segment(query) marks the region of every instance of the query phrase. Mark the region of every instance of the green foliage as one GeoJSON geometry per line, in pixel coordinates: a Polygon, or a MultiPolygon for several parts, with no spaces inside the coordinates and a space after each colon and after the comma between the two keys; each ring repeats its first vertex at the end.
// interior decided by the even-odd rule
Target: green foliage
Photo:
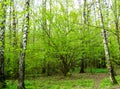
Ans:
{"type": "MultiPolygon", "coordinates": [[[[27,75],[31,74],[36,75],[41,74],[42,70],[45,69],[45,74],[49,74],[52,75],[57,74],[61,74],[61,72],[65,75],[75,68],[77,69],[77,72],[79,72],[82,57],[83,59],[84,57],[86,71],[88,72],[99,73],[105,73],[109,72],[105,69],[101,69],[103,68],[103,64],[106,64],[105,59],[104,49],[103,45],[103,41],[101,33],[101,22],[99,12],[99,8],[96,4],[92,4],[96,2],[89,2],[89,0],[88,0],[86,8],[86,24],[84,24],[83,11],[84,7],[82,3],[77,7],[79,8],[75,8],[74,2],[71,0],[68,1],[68,4],[63,0],[60,1],[58,0],[55,1],[57,2],[51,1],[51,9],[50,6],[50,0],[47,1],[47,5],[46,8],[41,6],[34,5],[34,0],[33,0],[30,10],[30,23],[29,27],[30,29],[28,32],[27,48],[26,52],[25,63],[25,74],[27,75]],[[96,68],[100,67],[100,69],[96,68]]],[[[18,63],[21,49],[20,46],[22,38],[24,21],[24,14],[26,13],[23,9],[24,2],[21,0],[15,1],[15,6],[22,7],[20,8],[15,8],[17,24],[16,22],[16,37],[13,36],[14,33],[13,28],[13,16],[12,18],[13,13],[11,13],[11,17],[10,16],[10,0],[7,3],[7,9],[8,9],[6,18],[5,45],[5,72],[6,78],[14,78],[18,76],[18,63]],[[12,44],[16,42],[15,46],[12,44]],[[11,29],[10,28],[10,22],[11,24],[11,29]],[[11,22],[10,19],[11,18],[11,22]]],[[[104,5],[104,2],[101,2],[103,10],[103,16],[105,20],[104,24],[108,34],[108,42],[111,60],[114,62],[119,62],[120,54],[118,47],[119,45],[117,42],[116,36],[116,32],[113,15],[114,13],[109,7],[109,11],[105,10],[108,9],[106,5],[104,5]]],[[[0,18],[4,17],[3,16],[3,11],[0,11],[0,18]]],[[[120,2],[118,2],[117,7],[117,9],[120,3],[120,2]]],[[[1,2],[0,4],[0,8],[2,8],[1,2]]],[[[59,88],[56,84],[55,88],[59,88]]],[[[0,45],[2,44],[0,41],[0,45]]]]}
{"type": "Polygon", "coordinates": [[[89,72],[96,73],[108,73],[108,70],[105,68],[88,68],[87,67],[86,72],[88,72],[91,73],[89,72]]]}
{"type": "Polygon", "coordinates": [[[17,81],[13,80],[7,80],[6,83],[7,85],[5,89],[17,89],[17,81]]]}

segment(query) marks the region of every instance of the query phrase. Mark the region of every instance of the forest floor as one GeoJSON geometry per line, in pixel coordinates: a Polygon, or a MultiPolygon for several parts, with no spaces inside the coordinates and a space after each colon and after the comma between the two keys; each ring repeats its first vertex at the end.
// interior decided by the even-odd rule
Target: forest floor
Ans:
{"type": "MultiPolygon", "coordinates": [[[[71,75],[69,75],[65,77],[61,75],[53,76],[42,76],[38,77],[38,76],[31,77],[25,80],[25,83],[26,89],[120,89],[120,86],[118,85],[111,85],[109,78],[109,75],[106,73],[85,73],[79,74],[81,73],[74,73],[71,75]]],[[[7,81],[8,88],[5,89],[18,89],[16,88],[17,86],[17,80],[12,81],[8,80],[10,81],[7,81]]],[[[119,84],[120,84],[120,75],[116,76],[116,78],[119,84]]]]}
{"type": "MultiPolygon", "coordinates": [[[[94,89],[99,89],[100,83],[103,79],[108,78],[110,76],[106,73],[98,73],[94,74],[85,74],[86,75],[86,78],[83,78],[86,79],[87,78],[95,80],[94,81],[94,89]]],[[[84,76],[84,73],[83,75],[80,76],[84,76]]]]}
{"type": "Polygon", "coordinates": [[[89,74],[87,76],[89,79],[93,79],[94,80],[94,88],[93,89],[120,89],[120,86],[119,85],[111,86],[108,87],[106,86],[108,81],[106,81],[106,84],[101,81],[104,81],[104,79],[108,79],[109,77],[108,73],[96,73],[96,74],[89,74]],[[105,85],[106,86],[106,88],[104,87],[103,86],[105,85]],[[101,85],[104,84],[103,86],[101,85]],[[102,87],[103,87],[103,88],[102,87]]]}

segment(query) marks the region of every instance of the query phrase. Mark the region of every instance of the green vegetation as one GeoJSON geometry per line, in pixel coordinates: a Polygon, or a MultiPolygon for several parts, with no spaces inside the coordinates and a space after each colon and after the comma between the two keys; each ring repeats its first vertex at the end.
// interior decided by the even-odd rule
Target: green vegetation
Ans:
{"type": "Polygon", "coordinates": [[[108,70],[105,68],[86,68],[86,72],[93,73],[108,73],[108,70]]]}
{"type": "Polygon", "coordinates": [[[0,89],[5,87],[5,80],[6,82],[6,89],[23,89],[25,84],[26,89],[95,89],[102,89],[113,88],[119,86],[112,86],[120,83],[119,71],[120,67],[120,0],[0,0],[0,89]],[[108,80],[110,76],[111,80],[108,80]],[[23,82],[25,78],[25,83],[23,82]]]}
{"type": "MultiPolygon", "coordinates": [[[[97,80],[92,76],[90,79],[90,75],[88,75],[84,74],[84,75],[77,74],[72,76],[67,77],[59,76],[41,77],[37,77],[33,79],[32,78],[28,80],[25,80],[25,83],[26,89],[94,89],[95,85],[95,82],[98,82],[99,80],[98,78],[97,80]],[[87,78],[84,77],[87,76],[87,78]]],[[[96,89],[110,89],[112,88],[117,89],[117,88],[119,89],[120,86],[118,85],[111,85],[110,80],[107,78],[103,79],[102,79],[98,85],[97,87],[99,87],[96,89]]],[[[7,88],[5,89],[17,89],[17,80],[9,80],[5,81],[7,82],[7,88]]],[[[117,76],[116,78],[120,84],[120,76],[117,76]]],[[[97,76],[99,77],[100,76],[96,75],[97,76]]]]}
{"type": "MultiPolygon", "coordinates": [[[[110,79],[106,78],[107,79],[103,79],[100,83],[100,84],[99,88],[102,89],[113,89],[111,88],[115,89],[119,89],[120,87],[120,85],[114,85],[114,86],[111,84],[110,79]]],[[[120,84],[120,76],[116,76],[116,78],[119,83],[120,84]]]]}

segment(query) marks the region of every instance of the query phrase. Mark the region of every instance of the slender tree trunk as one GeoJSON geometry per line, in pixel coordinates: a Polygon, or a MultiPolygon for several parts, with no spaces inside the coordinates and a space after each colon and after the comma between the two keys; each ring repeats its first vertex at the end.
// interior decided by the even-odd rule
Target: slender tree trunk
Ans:
{"type": "Polygon", "coordinates": [[[46,1],[48,0],[42,0],[42,22],[41,26],[42,25],[43,34],[44,36],[47,29],[46,14],[46,1]]]}
{"type": "MultiPolygon", "coordinates": [[[[46,16],[46,1],[48,0],[42,0],[42,22],[41,27],[42,25],[43,36],[45,40],[46,35],[45,35],[47,31],[47,27],[46,16]]],[[[47,62],[46,64],[46,58],[43,59],[42,73],[45,74],[46,73],[46,69],[47,65],[46,66],[47,62]]]]}
{"type": "Polygon", "coordinates": [[[110,75],[110,79],[112,83],[113,84],[117,84],[117,82],[115,78],[114,71],[110,58],[109,48],[108,45],[108,41],[105,27],[104,22],[103,14],[102,13],[100,0],[99,1],[100,14],[101,18],[102,27],[103,31],[102,29],[103,39],[104,47],[105,55],[107,62],[107,67],[110,75]]]}
{"type": "MultiPolygon", "coordinates": [[[[11,26],[12,26],[11,23],[11,18],[12,10],[11,12],[12,6],[11,0],[10,1],[9,5],[10,3],[9,9],[10,7],[9,14],[9,27],[8,25],[9,29],[9,34],[8,41],[9,43],[8,54],[9,52],[7,62],[7,67],[9,68],[11,58],[10,57],[11,49],[10,45],[11,47],[11,37],[12,39],[11,26]]],[[[9,74],[8,72],[8,76],[9,78],[9,74]]]]}
{"type": "Polygon", "coordinates": [[[0,89],[4,88],[5,86],[5,81],[4,68],[4,56],[5,42],[5,26],[6,16],[6,12],[5,8],[6,10],[5,2],[7,1],[3,0],[2,0],[1,5],[3,6],[0,7],[1,11],[0,15],[1,17],[0,18],[1,22],[0,23],[0,89]]]}
{"type": "Polygon", "coordinates": [[[27,46],[27,41],[29,26],[29,10],[30,4],[30,0],[26,0],[25,7],[26,14],[25,15],[25,22],[23,32],[23,36],[21,45],[22,51],[20,53],[19,66],[19,72],[18,85],[18,89],[25,89],[24,82],[24,78],[25,64],[25,57],[26,51],[25,53],[27,46]]]}
{"type": "MultiPolygon", "coordinates": [[[[11,30],[12,23],[11,25],[11,20],[12,8],[12,4],[11,0],[10,0],[10,4],[9,17],[9,45],[11,45],[11,37],[12,36],[11,33],[12,35],[11,30]]],[[[9,47],[9,51],[10,53],[10,49],[9,47]]]]}
{"type": "Polygon", "coordinates": [[[114,70],[112,64],[110,60],[110,56],[108,47],[108,43],[106,34],[106,30],[104,28],[102,32],[103,36],[103,40],[105,53],[106,58],[107,62],[108,72],[109,70],[110,77],[112,84],[117,84],[117,82],[115,78],[114,70]]]}
{"type": "Polygon", "coordinates": [[[84,59],[82,57],[81,62],[81,64],[80,69],[81,67],[80,72],[81,73],[85,73],[84,68],[84,59]]]}
{"type": "MultiPolygon", "coordinates": [[[[85,28],[84,26],[84,32],[86,29],[87,20],[86,17],[86,10],[87,0],[84,0],[83,15],[84,21],[85,28]]],[[[84,57],[84,52],[82,55],[81,63],[80,68],[81,66],[80,71],[80,73],[85,73],[84,68],[85,68],[84,57]]],[[[84,39],[83,37],[82,44],[85,42],[83,41],[84,39]]],[[[84,34],[83,35],[84,37],[84,34]]],[[[84,50],[83,49],[83,51],[84,51],[84,50]]]]}
{"type": "Polygon", "coordinates": [[[14,0],[12,0],[12,13],[13,19],[12,24],[13,36],[13,47],[16,49],[15,47],[17,43],[16,36],[16,16],[15,9],[14,0]]]}
{"type": "MultiPolygon", "coordinates": [[[[51,15],[49,22],[49,28],[47,34],[48,32],[48,45],[50,49],[50,46],[51,40],[50,42],[51,36],[51,27],[52,21],[52,17],[51,15]]],[[[47,65],[47,76],[48,76],[52,75],[50,73],[51,68],[50,70],[50,62],[48,60],[47,65]]],[[[49,3],[50,7],[49,11],[52,16],[52,0],[50,0],[49,3]]],[[[48,55],[50,55],[50,50],[49,48],[48,51],[48,55]]]]}
{"type": "Polygon", "coordinates": [[[14,77],[18,77],[18,61],[17,56],[18,56],[17,53],[16,48],[17,50],[17,31],[16,27],[17,19],[16,21],[17,16],[16,18],[17,14],[16,16],[15,5],[15,1],[13,0],[11,0],[12,4],[12,26],[13,36],[13,40],[12,44],[13,48],[14,60],[13,64],[14,63],[17,63],[14,67],[14,73],[15,73],[14,77]]]}

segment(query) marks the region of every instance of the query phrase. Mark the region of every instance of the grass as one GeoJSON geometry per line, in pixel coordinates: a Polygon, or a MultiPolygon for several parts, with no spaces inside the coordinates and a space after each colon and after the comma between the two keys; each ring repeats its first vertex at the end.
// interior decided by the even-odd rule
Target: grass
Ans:
{"type": "MultiPolygon", "coordinates": [[[[37,81],[30,80],[26,80],[25,83],[26,89],[80,89],[78,88],[83,89],[92,89],[91,86],[92,88],[94,83],[93,80],[72,80],[74,81],[70,80],[64,80],[60,81],[46,80],[48,81],[40,80],[35,80],[37,81]]],[[[15,81],[13,85],[13,81],[9,81],[8,87],[5,89],[17,89],[17,80],[16,83],[15,81]]]]}
{"type": "Polygon", "coordinates": [[[90,69],[92,68],[88,68],[84,71],[88,72],[97,73],[108,73],[108,70],[105,68],[94,68],[90,69]]]}
{"type": "MultiPolygon", "coordinates": [[[[81,77],[82,78],[69,77],[55,76],[51,76],[49,77],[43,77],[37,78],[26,80],[25,81],[25,85],[26,89],[94,89],[95,84],[96,80],[95,82],[94,78],[91,78],[87,77],[89,78],[81,77]]],[[[106,79],[102,79],[100,82],[99,87],[98,89],[110,89],[112,88],[116,89],[120,89],[120,88],[114,88],[115,87],[119,87],[119,85],[115,86],[111,86],[113,85],[111,84],[109,78],[104,78],[106,79]]],[[[7,85],[6,89],[17,89],[17,79],[16,81],[12,80],[7,80],[6,83],[7,81],[7,85]]],[[[117,76],[116,78],[118,81],[120,85],[120,76],[117,76]]],[[[80,75],[78,73],[78,76],[84,76],[84,74],[80,75]]],[[[87,76],[86,73],[85,75],[87,76]]]]}
{"type": "MultiPolygon", "coordinates": [[[[108,72],[107,68],[89,68],[89,67],[85,69],[85,72],[88,73],[108,73],[108,72]]],[[[79,72],[80,70],[80,68],[75,68],[75,72],[79,72]]]]}
{"type": "Polygon", "coordinates": [[[41,85],[38,89],[40,89],[41,86],[41,89],[76,89],[81,88],[92,89],[91,86],[92,88],[94,83],[93,80],[62,80],[60,81],[55,81],[57,82],[51,81],[49,81],[41,85]]]}
{"type": "MultiPolygon", "coordinates": [[[[92,69],[92,73],[90,73],[90,69],[89,67],[86,71],[87,73],[80,74],[77,72],[75,72],[70,76],[65,77],[61,75],[51,76],[48,77],[44,76],[38,77],[36,76],[27,78],[26,77],[25,84],[26,89],[112,89],[110,88],[115,89],[120,89],[120,86],[118,85],[113,86],[110,82],[110,81],[109,77],[107,73],[107,69],[92,69]]],[[[7,83],[7,87],[4,89],[17,89],[17,84],[18,84],[17,80],[7,80],[6,83],[7,83]]],[[[119,84],[120,84],[120,75],[118,76],[116,76],[116,78],[119,84]]]]}
{"type": "MultiPolygon", "coordinates": [[[[93,89],[94,85],[94,83],[93,79],[73,79],[66,77],[55,76],[55,77],[53,76],[51,77],[42,77],[35,79],[25,80],[25,85],[26,89],[93,89]]],[[[6,89],[17,89],[17,81],[15,81],[11,80],[7,81],[7,85],[6,89]]]]}
{"type": "MultiPolygon", "coordinates": [[[[120,89],[120,85],[112,85],[109,78],[106,78],[102,80],[99,87],[101,88],[99,89],[112,89],[110,88],[116,89],[120,89]]],[[[116,76],[116,78],[119,84],[120,84],[120,76],[116,76]]]]}

